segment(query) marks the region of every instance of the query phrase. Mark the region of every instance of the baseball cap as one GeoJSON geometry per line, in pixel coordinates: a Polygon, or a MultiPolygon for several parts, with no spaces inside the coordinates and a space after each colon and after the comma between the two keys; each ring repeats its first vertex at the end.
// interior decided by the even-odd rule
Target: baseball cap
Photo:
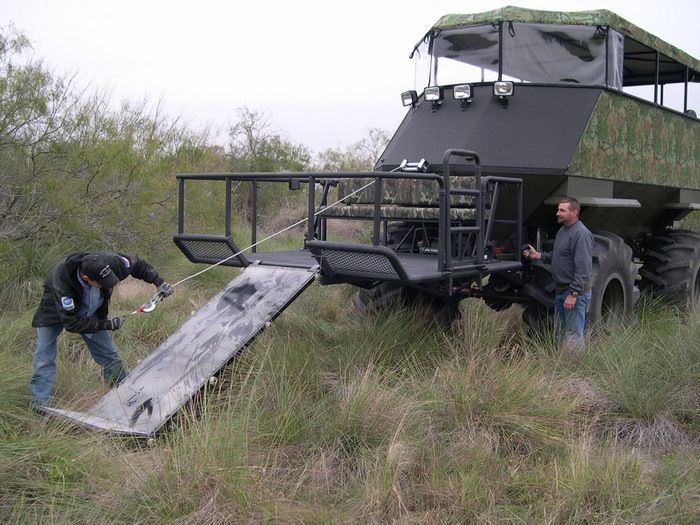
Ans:
{"type": "Polygon", "coordinates": [[[112,265],[115,259],[105,254],[90,254],[83,257],[81,261],[81,270],[86,276],[95,281],[103,288],[113,288],[121,281],[113,270],[112,265]]]}

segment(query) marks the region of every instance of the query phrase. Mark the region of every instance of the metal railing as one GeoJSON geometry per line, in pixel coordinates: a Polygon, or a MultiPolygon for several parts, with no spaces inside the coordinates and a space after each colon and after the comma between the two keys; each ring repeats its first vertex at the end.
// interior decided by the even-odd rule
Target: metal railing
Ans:
{"type": "MultiPolygon", "coordinates": [[[[226,187],[225,208],[225,237],[230,241],[232,214],[232,182],[250,182],[252,207],[251,214],[251,244],[255,245],[257,238],[257,221],[258,211],[257,192],[259,183],[287,183],[290,188],[299,188],[301,183],[308,184],[308,222],[306,228],[306,240],[326,240],[326,220],[321,213],[327,209],[329,189],[341,180],[364,179],[373,179],[372,246],[381,246],[381,226],[389,221],[382,218],[382,207],[384,196],[384,181],[403,180],[432,181],[438,185],[438,244],[437,257],[438,271],[449,273],[455,270],[482,265],[486,260],[486,248],[491,238],[495,223],[514,225],[516,242],[513,252],[519,257],[519,248],[522,243],[522,179],[490,176],[482,177],[480,158],[476,152],[457,149],[448,149],[443,156],[442,174],[411,172],[378,172],[252,173],[208,173],[178,174],[178,236],[197,237],[185,232],[185,186],[187,181],[223,181],[226,187]],[[475,217],[473,225],[454,225],[451,217],[452,197],[469,196],[474,198],[475,217]],[[460,157],[474,164],[474,188],[452,188],[451,174],[454,170],[451,162],[454,157],[460,157]],[[516,185],[517,191],[515,217],[508,219],[496,218],[501,189],[505,185],[516,185]],[[323,186],[323,192],[320,203],[316,204],[317,182],[323,186]],[[469,252],[462,252],[461,246],[472,246],[469,252]],[[485,216],[488,201],[489,217],[485,216]],[[456,244],[458,248],[453,256],[453,248],[456,244]],[[471,235],[472,242],[464,241],[471,235]]],[[[358,245],[358,251],[362,251],[362,245],[358,245]]]]}

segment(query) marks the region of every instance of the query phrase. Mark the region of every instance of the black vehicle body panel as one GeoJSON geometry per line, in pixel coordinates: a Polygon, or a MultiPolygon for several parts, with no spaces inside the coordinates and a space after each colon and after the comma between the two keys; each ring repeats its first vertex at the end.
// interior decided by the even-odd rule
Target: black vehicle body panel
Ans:
{"type": "Polygon", "coordinates": [[[460,101],[453,99],[452,88],[445,88],[443,102],[435,112],[431,103],[420,99],[416,107],[409,111],[376,165],[376,169],[393,169],[404,159],[417,160],[424,158],[432,165],[440,165],[445,149],[454,148],[468,149],[479,152],[485,174],[513,171],[519,174],[533,170],[541,173],[562,174],[567,170],[602,88],[532,85],[519,85],[506,105],[492,93],[492,84],[474,86],[474,98],[466,109],[462,110],[460,101]]]}

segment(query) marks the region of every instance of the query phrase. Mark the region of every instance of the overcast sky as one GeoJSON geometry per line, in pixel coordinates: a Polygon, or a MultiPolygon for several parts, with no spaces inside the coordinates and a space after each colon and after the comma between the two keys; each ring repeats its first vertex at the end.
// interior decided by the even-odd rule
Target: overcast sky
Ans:
{"type": "MultiPolygon", "coordinates": [[[[305,0],[131,0],[109,1],[87,0],[0,0],[0,25],[6,28],[11,22],[32,40],[35,56],[42,58],[58,73],[77,74],[79,84],[110,89],[115,105],[122,99],[160,101],[169,114],[182,117],[196,127],[207,125],[223,130],[236,119],[236,107],[267,110],[276,130],[316,151],[351,143],[364,137],[371,126],[393,131],[404,115],[399,92],[413,88],[413,63],[407,58],[414,45],[442,14],[480,12],[508,5],[505,1],[399,0],[356,0],[345,2],[305,0]]],[[[606,8],[700,59],[700,3],[696,0],[577,1],[520,0],[513,3],[528,8],[570,11],[606,8]]]]}

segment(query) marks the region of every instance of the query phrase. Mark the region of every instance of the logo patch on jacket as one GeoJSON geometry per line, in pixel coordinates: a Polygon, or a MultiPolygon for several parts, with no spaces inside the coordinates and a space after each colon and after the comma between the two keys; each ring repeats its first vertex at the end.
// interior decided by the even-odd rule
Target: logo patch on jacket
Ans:
{"type": "Polygon", "coordinates": [[[71,311],[75,309],[75,303],[73,298],[69,297],[62,297],[61,299],[61,303],[63,308],[68,311],[71,311]]]}

